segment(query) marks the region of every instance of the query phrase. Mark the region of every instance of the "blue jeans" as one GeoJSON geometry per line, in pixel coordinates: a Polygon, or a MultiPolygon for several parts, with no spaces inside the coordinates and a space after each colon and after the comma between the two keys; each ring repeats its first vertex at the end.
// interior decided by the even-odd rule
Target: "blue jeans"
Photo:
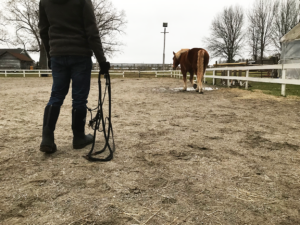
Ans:
{"type": "Polygon", "coordinates": [[[87,100],[89,94],[90,88],[91,75],[92,63],[91,57],[85,56],[56,56],[51,58],[53,82],[51,96],[49,101],[47,105],[61,106],[69,90],[70,82],[72,79],[72,103],[73,109],[79,109],[86,108],[87,100]]]}

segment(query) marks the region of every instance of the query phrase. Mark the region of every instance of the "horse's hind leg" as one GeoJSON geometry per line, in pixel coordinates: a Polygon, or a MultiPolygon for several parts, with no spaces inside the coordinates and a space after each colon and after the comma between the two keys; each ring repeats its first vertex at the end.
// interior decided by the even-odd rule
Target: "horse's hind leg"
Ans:
{"type": "Polygon", "coordinates": [[[184,85],[183,90],[186,91],[187,89],[187,78],[186,73],[187,72],[183,73],[183,77],[184,85]]]}
{"type": "Polygon", "coordinates": [[[200,94],[203,94],[203,85],[202,87],[203,83],[203,79],[205,77],[198,74],[197,75],[197,81],[198,85],[196,91],[199,91],[200,94]]]}
{"type": "Polygon", "coordinates": [[[203,94],[203,87],[204,79],[204,75],[203,73],[201,79],[199,83],[200,87],[199,93],[202,94],[203,94]]]}
{"type": "Polygon", "coordinates": [[[197,92],[203,93],[202,89],[201,76],[201,75],[198,71],[197,69],[196,71],[197,81],[195,85],[196,91],[197,92]]]}
{"type": "Polygon", "coordinates": [[[203,94],[203,90],[202,86],[203,82],[205,69],[204,68],[204,52],[205,51],[201,50],[199,51],[198,52],[197,69],[197,74],[198,86],[196,90],[199,90],[199,93],[202,94],[203,94]]]}
{"type": "Polygon", "coordinates": [[[190,81],[192,85],[192,86],[195,90],[197,86],[198,85],[194,84],[194,72],[190,71],[190,81]]]}
{"type": "Polygon", "coordinates": [[[197,73],[197,86],[196,90],[198,93],[198,90],[200,94],[203,94],[203,88],[204,74],[200,73],[202,72],[198,70],[197,73]]]}

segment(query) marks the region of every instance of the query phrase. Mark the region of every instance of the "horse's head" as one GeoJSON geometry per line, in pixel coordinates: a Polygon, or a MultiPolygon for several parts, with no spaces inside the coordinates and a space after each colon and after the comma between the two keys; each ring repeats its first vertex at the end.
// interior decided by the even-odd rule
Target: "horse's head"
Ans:
{"type": "Polygon", "coordinates": [[[176,57],[176,53],[174,51],[173,53],[174,57],[173,58],[173,70],[177,70],[176,69],[180,63],[179,58],[176,57]]]}

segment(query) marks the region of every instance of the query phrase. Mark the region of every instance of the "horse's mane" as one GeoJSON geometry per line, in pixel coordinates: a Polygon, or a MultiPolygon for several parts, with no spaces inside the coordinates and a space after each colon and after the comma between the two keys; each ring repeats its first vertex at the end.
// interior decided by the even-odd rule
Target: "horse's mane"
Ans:
{"type": "Polygon", "coordinates": [[[180,57],[182,53],[189,51],[189,49],[182,49],[175,54],[176,59],[180,59],[178,58],[180,57]]]}

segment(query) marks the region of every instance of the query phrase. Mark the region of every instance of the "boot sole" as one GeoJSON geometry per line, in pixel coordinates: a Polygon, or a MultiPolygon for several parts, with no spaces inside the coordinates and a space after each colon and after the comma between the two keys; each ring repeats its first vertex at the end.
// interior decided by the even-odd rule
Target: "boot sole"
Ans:
{"type": "Polygon", "coordinates": [[[54,147],[48,146],[40,146],[40,151],[46,153],[47,154],[51,154],[56,152],[57,150],[56,144],[54,147]]]}

